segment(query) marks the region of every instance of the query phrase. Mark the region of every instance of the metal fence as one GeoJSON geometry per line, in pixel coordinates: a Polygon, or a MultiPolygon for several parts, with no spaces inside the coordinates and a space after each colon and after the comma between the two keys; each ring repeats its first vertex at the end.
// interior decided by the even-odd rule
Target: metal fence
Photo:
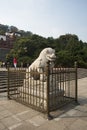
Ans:
{"type": "Polygon", "coordinates": [[[7,86],[7,78],[8,80],[7,76],[8,78],[8,73],[6,69],[7,68],[1,68],[0,66],[0,95],[1,97],[1,93],[7,92],[7,88],[8,84],[7,86]]]}
{"type": "Polygon", "coordinates": [[[28,68],[8,68],[8,98],[14,99],[27,105],[39,111],[46,113],[49,118],[49,116],[51,111],[55,110],[64,105],[71,102],[72,101],[76,101],[77,103],[77,69],[76,65],[75,68],[56,68],[50,69],[49,63],[48,62],[46,71],[39,73],[38,74],[37,70],[31,71],[30,72],[28,68]],[[13,91],[9,91],[12,87],[13,91]]]}

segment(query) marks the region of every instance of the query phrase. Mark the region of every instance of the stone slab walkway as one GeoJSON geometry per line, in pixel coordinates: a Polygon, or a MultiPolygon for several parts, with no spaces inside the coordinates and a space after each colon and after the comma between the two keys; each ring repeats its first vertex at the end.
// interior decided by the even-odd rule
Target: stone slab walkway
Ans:
{"type": "Polygon", "coordinates": [[[78,98],[80,105],[70,104],[68,108],[65,107],[65,111],[61,110],[62,109],[55,111],[55,115],[56,115],[54,119],[52,120],[47,120],[44,115],[39,112],[36,111],[17,102],[13,100],[8,100],[4,95],[0,95],[0,130],[87,130],[87,78],[83,78],[78,80],[78,94],[79,98],[78,98]],[[60,115],[58,114],[59,112],[61,113],[60,115]],[[63,111],[63,113],[61,112],[63,111]]]}

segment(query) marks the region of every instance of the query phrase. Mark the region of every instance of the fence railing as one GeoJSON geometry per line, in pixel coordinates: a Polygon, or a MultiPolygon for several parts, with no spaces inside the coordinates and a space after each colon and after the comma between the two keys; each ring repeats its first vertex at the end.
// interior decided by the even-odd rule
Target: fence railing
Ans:
{"type": "Polygon", "coordinates": [[[27,105],[39,111],[46,113],[48,117],[50,116],[50,112],[59,108],[66,104],[71,102],[72,101],[76,101],[77,103],[77,67],[75,64],[75,68],[52,68],[50,71],[50,67],[48,62],[46,71],[45,71],[38,73],[38,71],[37,70],[31,71],[27,68],[8,68],[8,98],[14,99],[27,105]],[[12,87],[13,91],[9,91],[12,87]]]}
{"type": "Polygon", "coordinates": [[[7,85],[8,87],[7,81],[8,77],[7,79],[8,75],[8,73],[6,69],[7,68],[0,68],[0,94],[6,92],[7,92],[7,85]]]}

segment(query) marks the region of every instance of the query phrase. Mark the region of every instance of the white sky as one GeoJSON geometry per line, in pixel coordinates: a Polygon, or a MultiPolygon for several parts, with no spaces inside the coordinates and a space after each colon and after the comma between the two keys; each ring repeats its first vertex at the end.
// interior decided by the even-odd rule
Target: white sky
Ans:
{"type": "Polygon", "coordinates": [[[44,37],[51,37],[51,36],[55,38],[59,37],[61,35],[67,34],[67,33],[79,35],[78,36],[80,40],[87,42],[87,4],[87,0],[1,0],[0,3],[0,23],[3,24],[11,26],[11,25],[15,26],[20,29],[27,31],[32,31],[30,32],[35,33],[44,37]]]}

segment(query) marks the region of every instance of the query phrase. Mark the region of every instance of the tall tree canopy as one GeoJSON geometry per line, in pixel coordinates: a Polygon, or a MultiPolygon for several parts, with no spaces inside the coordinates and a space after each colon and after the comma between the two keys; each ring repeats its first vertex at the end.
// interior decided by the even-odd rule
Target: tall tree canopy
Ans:
{"type": "Polygon", "coordinates": [[[70,66],[70,67],[73,66],[74,62],[77,61],[79,67],[83,67],[87,68],[87,43],[82,42],[84,41],[79,40],[78,36],[74,34],[70,34],[62,35],[58,38],[55,39],[52,37],[45,38],[41,36],[34,34],[33,33],[29,31],[19,30],[17,27],[13,26],[4,25],[0,24],[0,34],[3,35],[4,33],[4,36],[6,32],[17,32],[21,34],[21,37],[17,37],[15,42],[14,45],[13,50],[12,48],[10,52],[6,57],[7,61],[12,65],[13,59],[15,57],[17,57],[19,67],[22,61],[26,66],[27,63],[30,64],[37,58],[41,50],[47,47],[51,47],[55,49],[56,51],[57,58],[56,61],[56,65],[67,66],[67,67],[70,66]]]}
{"type": "Polygon", "coordinates": [[[55,39],[51,37],[45,38],[35,34],[31,34],[33,35],[29,35],[22,37],[18,38],[15,43],[14,46],[14,47],[8,55],[7,58],[7,60],[11,62],[11,59],[15,56],[17,57],[19,65],[20,65],[22,61],[23,62],[27,64],[27,63],[30,64],[37,58],[41,50],[47,47],[51,47],[55,49],[56,51],[57,58],[56,61],[56,65],[67,66],[72,67],[70,66],[74,66],[73,65],[76,60],[78,62],[78,66],[81,67],[87,67],[87,43],[85,43],[80,40],[79,39],[77,35],[68,34],[60,36],[60,37],[55,39]]]}

